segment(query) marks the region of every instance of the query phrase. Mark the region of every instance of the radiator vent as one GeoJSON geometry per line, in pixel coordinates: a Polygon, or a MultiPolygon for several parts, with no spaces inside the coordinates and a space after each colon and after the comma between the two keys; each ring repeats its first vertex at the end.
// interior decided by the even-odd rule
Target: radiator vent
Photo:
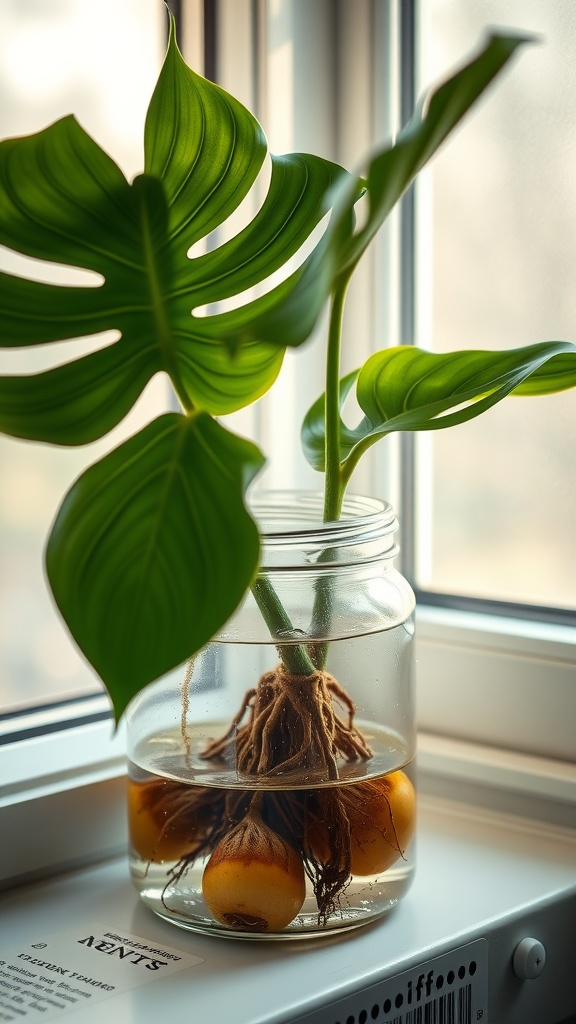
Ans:
{"type": "Polygon", "coordinates": [[[366,989],[361,996],[350,996],[298,1019],[292,1024],[368,1024],[372,1021],[382,1024],[488,1024],[487,998],[488,994],[488,942],[483,938],[430,960],[426,961],[411,969],[366,989]]]}

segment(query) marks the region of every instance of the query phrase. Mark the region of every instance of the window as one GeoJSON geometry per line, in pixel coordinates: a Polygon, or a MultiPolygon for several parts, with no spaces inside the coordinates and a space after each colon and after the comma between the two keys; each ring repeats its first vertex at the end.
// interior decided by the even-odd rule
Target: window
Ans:
{"type": "MultiPolygon", "coordinates": [[[[574,391],[541,399],[509,399],[484,416],[454,430],[440,431],[406,443],[417,454],[410,484],[416,497],[414,528],[408,558],[422,609],[420,626],[421,720],[426,729],[482,743],[574,762],[576,754],[572,724],[576,707],[574,548],[573,518],[575,506],[572,435],[574,391]]],[[[528,47],[420,179],[417,196],[415,319],[418,333],[439,352],[461,347],[494,348],[518,346],[552,338],[574,339],[575,322],[567,273],[571,260],[571,116],[567,115],[574,86],[570,55],[576,28],[572,4],[481,2],[472,6],[458,0],[432,0],[417,6],[419,69],[424,82],[432,81],[448,66],[459,63],[489,26],[500,25],[539,33],[540,44],[528,47]]]]}
{"type": "MultiPolygon", "coordinates": [[[[108,448],[113,436],[86,450],[52,449],[1,437],[0,450],[0,831],[11,838],[0,849],[0,878],[20,877],[115,851],[124,841],[122,774],[124,770],[122,733],[113,736],[108,702],[98,681],[76,652],[49,599],[42,572],[42,552],[51,519],[67,487],[89,461],[108,448]]],[[[166,38],[165,8],[155,0],[100,0],[58,0],[47,5],[31,0],[7,1],[0,8],[0,138],[31,133],[73,110],[81,122],[115,158],[128,176],[141,169],[142,126],[147,103],[160,67],[166,38]]],[[[1,351],[0,373],[32,372],[61,361],[69,354],[65,344],[27,351],[1,351]]],[[[17,256],[0,247],[0,269],[46,280],[84,284],[85,275],[78,271],[42,264],[17,256]]],[[[125,430],[131,431],[167,398],[161,382],[150,387],[125,430]]],[[[93,341],[70,342],[85,350],[93,341]]]]}
{"type": "MultiPolygon", "coordinates": [[[[414,461],[411,439],[379,445],[354,479],[352,488],[389,497],[401,513],[404,562],[418,585],[418,678],[421,727],[430,733],[476,744],[470,757],[424,740],[422,764],[432,773],[481,775],[489,761],[483,747],[492,746],[491,779],[527,791],[538,777],[542,794],[553,791],[565,807],[571,779],[566,762],[575,759],[576,629],[571,621],[546,621],[538,609],[530,621],[528,604],[573,606],[574,590],[557,595],[554,581],[537,593],[489,577],[488,585],[463,566],[470,539],[445,526],[444,502],[455,508],[458,528],[467,526],[466,494],[453,474],[461,454],[444,455],[435,436],[433,449],[425,438],[414,461]],[[522,612],[491,603],[488,614],[465,602],[476,597],[525,602],[522,612]],[[514,762],[515,780],[500,767],[514,748],[533,760],[514,762]]],[[[206,49],[206,69],[260,116],[274,151],[310,149],[354,167],[376,141],[392,135],[405,114],[415,73],[416,41],[422,46],[422,81],[427,83],[463,57],[485,23],[494,20],[494,4],[475,4],[474,18],[465,0],[425,0],[419,7],[403,0],[224,0],[180,0],[180,40],[186,59],[199,69],[206,49]],[[440,45],[443,29],[463,23],[463,32],[440,45]]],[[[5,6],[0,44],[12,53],[0,66],[14,71],[20,98],[9,105],[14,120],[0,126],[0,135],[32,131],[69,108],[64,89],[74,88],[73,109],[129,172],[139,168],[143,117],[164,47],[165,15],[158,0],[127,0],[97,5],[63,0],[47,9],[31,2],[5,6]],[[64,23],[74,26],[79,57],[68,71],[62,54],[40,75],[46,39],[62,38],[64,23]],[[15,60],[18,38],[25,52],[40,54],[29,76],[15,60]],[[85,35],[107,74],[102,75],[82,57],[85,35]],[[121,41],[123,75],[109,72],[119,64],[109,53],[121,41]],[[119,99],[128,89],[140,108],[130,112],[119,99]],[[103,124],[98,119],[94,85],[102,88],[103,124]],[[128,71],[125,61],[128,50],[138,70],[128,71]],[[81,10],[92,20],[88,29],[80,23],[81,10]],[[35,121],[27,121],[26,105],[34,110],[35,121]]],[[[460,237],[437,228],[439,201],[454,194],[442,162],[468,144],[496,100],[494,94],[438,159],[431,177],[419,184],[415,205],[389,220],[351,292],[347,312],[348,348],[344,370],[360,364],[372,350],[412,338],[454,347],[520,344],[548,336],[547,318],[514,329],[489,323],[489,336],[472,340],[478,317],[456,312],[451,287],[426,271],[434,244],[434,266],[444,266],[444,250],[468,247],[468,224],[454,215],[460,237]]],[[[28,702],[74,697],[84,717],[99,686],[56,632],[39,603],[41,551],[48,523],[67,483],[80,469],[83,452],[51,452],[11,441],[0,442],[0,536],[4,537],[0,589],[5,586],[0,631],[4,703],[15,700],[7,686],[9,660],[26,681],[28,702]],[[23,555],[9,583],[5,568],[20,545],[23,555]],[[19,639],[12,643],[16,627],[7,625],[19,602],[19,639]],[[51,645],[63,651],[58,669],[51,645]]],[[[121,738],[110,741],[110,722],[76,723],[73,703],[52,713],[52,734],[20,709],[7,721],[21,742],[4,744],[8,803],[15,795],[22,812],[18,827],[25,830],[34,803],[61,799],[82,789],[85,798],[69,813],[80,814],[81,856],[97,848],[97,823],[110,821],[112,799],[121,819],[121,738]]],[[[294,445],[283,445],[290,421],[295,428],[322,387],[322,348],[317,339],[289,357],[273,394],[234,418],[237,429],[257,438],[274,459],[262,481],[269,486],[321,484],[294,445]]],[[[574,394],[524,402],[530,420],[543,407],[574,409],[574,394]]],[[[68,833],[51,862],[73,861],[77,844],[68,833]]],[[[513,11],[506,3],[506,20],[525,28],[525,8],[532,18],[536,0],[513,11]]],[[[528,59],[522,55],[497,96],[518,96],[514,76],[528,59]]],[[[486,416],[477,422],[481,446],[500,449],[499,438],[487,440],[486,416]]],[[[474,302],[482,302],[474,288],[479,259],[471,259],[467,283],[474,302]]],[[[113,835],[108,827],[102,848],[109,852],[121,839],[121,825],[113,835]]],[[[553,499],[555,506],[574,509],[574,491],[553,499]]],[[[32,872],[45,866],[41,852],[23,870],[32,872]]],[[[510,526],[518,539],[524,526],[513,511],[510,526]]],[[[500,290],[509,305],[513,282],[500,290]]],[[[565,319],[563,332],[568,339],[576,334],[565,319]]],[[[488,122],[489,149],[498,151],[488,122]]],[[[546,436],[560,439],[563,427],[546,436]]],[[[478,231],[486,218],[478,212],[478,231]]]]}
{"type": "MultiPolygon", "coordinates": [[[[538,589],[520,591],[520,584],[494,579],[502,561],[471,537],[461,463],[466,460],[474,471],[477,491],[496,488],[505,470],[495,471],[488,485],[480,474],[492,460],[479,452],[499,451],[502,428],[498,408],[470,425],[418,438],[406,437],[377,446],[353,480],[352,487],[389,497],[401,512],[401,543],[405,568],[418,591],[418,663],[420,724],[428,732],[550,758],[573,759],[576,753],[572,725],[576,708],[575,619],[561,607],[570,603],[565,590],[556,589],[551,577],[544,594],[540,564],[545,558],[540,542],[554,530],[527,525],[512,501],[504,524],[494,508],[490,526],[504,548],[513,527],[517,564],[529,565],[538,589]],[[460,526],[446,525],[445,507],[456,489],[461,499],[452,515],[460,526]],[[487,570],[493,589],[483,589],[473,575],[487,570]],[[459,578],[443,566],[452,543],[451,564],[459,566],[459,578]],[[471,444],[469,426],[477,433],[472,457],[463,456],[471,444]],[[435,452],[441,444],[455,448],[448,459],[435,452]]],[[[520,8],[499,17],[494,4],[477,7],[473,20],[465,2],[317,4],[286,0],[241,6],[217,3],[217,79],[236,93],[249,82],[246,100],[261,117],[273,148],[313,148],[353,168],[376,141],[388,137],[409,114],[420,91],[463,60],[489,23],[500,20],[528,30],[538,26],[538,14],[531,8],[527,25],[520,8]],[[234,20],[257,16],[254,43],[255,75],[240,64],[234,43],[240,30],[234,20]],[[465,30],[455,37],[453,6],[465,30]],[[445,26],[451,27],[450,45],[442,42],[445,26]],[[310,138],[310,124],[322,126],[320,133],[310,138]]],[[[450,207],[454,186],[445,165],[454,147],[456,175],[466,139],[499,152],[493,121],[511,89],[514,101],[528,111],[531,96],[519,96],[514,77],[535,49],[524,54],[434,161],[431,173],[419,180],[415,200],[407,198],[401,217],[392,218],[353,287],[347,309],[347,370],[384,345],[412,340],[428,347],[442,339],[448,312],[454,320],[456,305],[449,274],[440,282],[443,249],[454,248],[452,236],[446,241],[440,195],[450,207]],[[444,321],[435,315],[444,294],[444,321]]],[[[313,343],[288,360],[281,385],[259,407],[249,427],[277,457],[267,474],[271,487],[287,482],[316,487],[317,481],[291,447],[278,458],[286,432],[288,407],[298,421],[319,389],[322,347],[313,343]]],[[[549,472],[547,446],[552,433],[564,450],[563,472],[554,476],[564,492],[553,499],[569,522],[575,504],[565,410],[574,410],[574,392],[545,399],[508,400],[506,416],[522,416],[516,453],[526,462],[526,423],[559,417],[541,447],[541,473],[549,472]]],[[[483,341],[450,325],[449,348],[510,346],[548,338],[545,313],[540,314],[538,335],[532,323],[511,326],[510,317],[499,320],[495,302],[483,341]]],[[[455,212],[451,219],[460,230],[459,251],[467,252],[469,223],[482,225],[486,218],[475,197],[466,216],[455,212]]],[[[474,284],[477,261],[460,259],[459,264],[470,265],[469,288],[474,284]]],[[[548,558],[556,566],[572,563],[557,553],[548,558]]],[[[504,138],[501,146],[513,161],[512,139],[504,138]]],[[[486,238],[499,252],[500,238],[486,238]]],[[[570,337],[569,323],[564,322],[564,336],[570,337]]]]}
{"type": "MultiPolygon", "coordinates": [[[[549,4],[542,0],[519,3],[479,2],[471,6],[463,0],[433,0],[422,5],[419,31],[423,80],[431,81],[473,48],[487,25],[510,25],[538,34],[539,42],[524,49],[500,85],[433,163],[423,198],[422,244],[426,254],[419,267],[420,288],[430,296],[428,312],[421,307],[421,332],[439,352],[461,347],[504,348],[555,338],[575,339],[576,307],[570,280],[576,252],[575,229],[573,117],[576,83],[571,56],[576,30],[576,13],[572,3],[549,4]]],[[[576,622],[576,540],[573,525],[576,506],[573,429],[576,406],[573,391],[536,400],[507,400],[480,418],[458,428],[430,435],[421,441],[421,489],[432,527],[420,526],[417,572],[419,585],[424,589],[528,605],[566,608],[576,622]]]]}

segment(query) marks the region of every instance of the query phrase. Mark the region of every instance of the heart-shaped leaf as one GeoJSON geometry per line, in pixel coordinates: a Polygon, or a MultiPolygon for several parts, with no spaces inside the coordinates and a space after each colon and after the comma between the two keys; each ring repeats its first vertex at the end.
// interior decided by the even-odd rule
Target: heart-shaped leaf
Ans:
{"type": "Polygon", "coordinates": [[[328,161],[302,153],[273,158],[269,192],[257,216],[237,237],[201,257],[188,258],[188,248],[227,219],[253,186],[266,154],[266,142],[258,122],[238,101],[188,68],[179,53],[172,28],[167,56],[149,108],[145,129],[145,172],[130,184],[113,161],[69,115],[36,135],[0,142],[0,243],[26,255],[91,270],[100,276],[94,286],[70,287],[44,284],[3,273],[0,277],[0,344],[5,347],[42,344],[116,329],[121,337],[97,357],[87,356],[41,375],[0,378],[0,398],[10,395],[0,414],[0,430],[60,444],[81,444],[103,435],[123,417],[153,374],[167,372],[185,408],[201,408],[216,414],[229,413],[255,400],[269,388],[279,372],[285,345],[299,345],[309,334],[330,288],[330,257],[323,258],[325,242],[282,284],[240,308],[206,316],[192,315],[197,307],[231,298],[266,280],[298,251],[326,211],[326,194],[346,172],[328,161]]]}
{"type": "MultiPolygon", "coordinates": [[[[432,353],[412,346],[393,347],[371,355],[361,370],[350,373],[340,383],[341,409],[355,381],[357,402],[365,415],[354,429],[340,421],[340,454],[343,479],[347,480],[363,452],[380,438],[401,430],[415,431],[440,429],[459,424],[478,416],[508,395],[532,395],[550,393],[576,386],[576,345],[560,341],[543,343],[501,352],[469,350],[445,354],[432,353]]],[[[307,459],[315,469],[324,469],[325,451],[324,415],[325,395],[314,403],[306,416],[302,430],[302,443],[307,459]]]]}
{"type": "Polygon", "coordinates": [[[204,645],[233,613],[256,573],[259,557],[258,532],[242,501],[246,487],[264,462],[258,447],[226,430],[205,412],[189,417],[174,413],[160,417],[84,472],[68,493],[57,516],[47,548],[46,566],[54,597],[79,647],[100,675],[112,696],[117,719],[129,701],[141,688],[184,661],[204,645]]]}

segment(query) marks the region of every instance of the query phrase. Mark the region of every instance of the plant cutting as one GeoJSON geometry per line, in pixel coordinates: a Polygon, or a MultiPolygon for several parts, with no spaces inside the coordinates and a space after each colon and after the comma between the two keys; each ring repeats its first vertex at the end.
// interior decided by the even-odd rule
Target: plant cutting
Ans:
{"type": "MultiPolygon", "coordinates": [[[[0,430],[14,436],[56,445],[84,445],[102,437],[121,421],[157,372],[168,376],[181,410],[163,414],[86,470],[66,494],[47,543],[46,568],[54,599],[78,646],[103,681],[118,721],[129,705],[154,718],[166,674],[186,663],[173,732],[149,721],[143,741],[160,752],[153,768],[136,757],[129,789],[132,843],[142,895],[158,912],[187,926],[250,935],[318,933],[364,922],[369,890],[391,886],[375,912],[389,908],[402,892],[415,812],[409,745],[394,740],[408,732],[400,721],[378,731],[366,712],[371,684],[389,687],[400,649],[391,644],[385,672],[377,655],[362,662],[361,720],[343,644],[371,631],[381,644],[404,628],[411,614],[409,588],[395,582],[395,612],[369,625],[378,589],[366,566],[393,557],[391,511],[351,501],[346,490],[359,460],[375,442],[398,430],[435,430],[468,421],[509,395],[539,395],[576,385],[576,347],[565,341],[544,342],[509,351],[463,351],[440,355],[403,344],[377,352],[355,371],[341,378],[342,317],[349,282],[371,241],[415,177],[528,37],[494,33],[474,58],[427,97],[395,140],[371,153],[359,176],[313,154],[272,155],[269,190],[256,216],[239,234],[197,257],[189,249],[225,222],[253,187],[268,151],[262,127],[238,101],[188,68],[179,52],[172,22],[167,55],[146,116],[144,172],[131,182],[70,115],[35,135],[0,143],[0,243],[25,255],[93,271],[92,286],[57,287],[2,273],[0,309],[3,347],[46,344],[115,329],[120,338],[101,349],[36,375],[0,377],[0,430]],[[282,591],[282,561],[299,531],[276,527],[275,560],[265,567],[266,533],[245,496],[265,460],[258,446],[232,432],[219,418],[257,401],[275,383],[286,349],[304,344],[328,304],[325,389],[303,420],[302,445],[309,463],[325,476],[321,510],[312,505],[315,539],[305,540],[309,592],[303,626],[282,591]],[[238,699],[232,712],[197,723],[199,694],[217,703],[220,667],[210,668],[211,641],[232,644],[236,611],[260,615],[255,675],[247,678],[237,662],[238,699]],[[232,310],[197,313],[261,285],[291,261],[326,215],[329,222],[308,256],[280,283],[232,310]],[[351,580],[365,598],[360,625],[343,625],[342,590],[351,580]],[[350,427],[343,408],[352,391],[362,412],[360,422],[350,427]],[[339,585],[331,567],[344,561],[347,584],[339,585]],[[199,912],[183,910],[184,903],[203,904],[199,912]],[[368,526],[352,519],[360,507],[368,526]]],[[[283,524],[287,516],[268,506],[268,516],[283,524]]]]}

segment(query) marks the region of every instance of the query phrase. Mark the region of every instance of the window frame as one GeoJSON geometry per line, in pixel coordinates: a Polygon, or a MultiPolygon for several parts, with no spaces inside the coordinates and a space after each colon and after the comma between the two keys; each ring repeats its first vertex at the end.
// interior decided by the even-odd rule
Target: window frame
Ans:
{"type": "MultiPolygon", "coordinates": [[[[567,734],[562,724],[576,720],[576,686],[567,685],[567,673],[576,684],[576,614],[566,609],[531,606],[426,590],[417,585],[418,491],[418,435],[406,434],[401,439],[400,509],[402,525],[402,566],[415,591],[417,606],[417,676],[420,728],[430,733],[539,756],[551,756],[549,736],[555,736],[556,759],[576,763],[576,736],[567,734]],[[546,683],[539,688],[531,683],[539,671],[546,674],[546,683]],[[480,688],[481,667],[490,665],[490,672],[480,688]],[[498,707],[498,715],[487,711],[498,707]]],[[[418,180],[403,200],[400,243],[402,272],[400,336],[404,343],[415,344],[422,329],[421,301],[418,291],[419,267],[429,254],[422,233],[422,183],[418,180]]],[[[403,123],[408,117],[423,86],[417,81],[420,61],[422,0],[406,0],[401,7],[401,107],[403,123]]]]}
{"type": "MultiPolygon", "coordinates": [[[[576,736],[568,724],[576,720],[576,614],[571,610],[477,598],[467,595],[440,593],[416,585],[418,529],[416,504],[418,499],[418,436],[409,434],[402,438],[403,473],[401,485],[401,506],[406,528],[403,550],[403,569],[413,583],[417,601],[419,727],[434,734],[485,745],[489,748],[518,751],[527,756],[551,757],[569,764],[576,764],[576,736]]],[[[428,256],[428,248],[422,236],[422,206],[428,198],[420,180],[407,198],[402,227],[402,263],[405,275],[402,306],[403,336],[412,343],[422,330],[421,302],[417,287],[419,269],[428,256]]],[[[402,6],[403,114],[405,120],[420,90],[416,72],[421,63],[420,55],[423,6],[420,0],[410,0],[402,6]]]]}
{"type": "MultiPolygon", "coordinates": [[[[523,621],[546,622],[576,627],[576,609],[479,597],[466,594],[435,590],[418,584],[418,549],[420,533],[416,519],[416,505],[420,475],[420,444],[431,441],[431,436],[406,433],[401,439],[403,470],[400,484],[405,533],[402,557],[404,572],[411,581],[418,603],[430,607],[480,615],[495,616],[523,621]]],[[[405,344],[418,344],[420,337],[430,337],[430,327],[426,299],[422,300],[421,294],[429,285],[417,284],[427,277],[423,269],[430,259],[430,245],[427,237],[430,197],[425,172],[403,198],[400,246],[400,259],[402,267],[400,336],[405,344]]],[[[422,91],[430,83],[418,81],[420,68],[423,63],[421,52],[425,35],[425,14],[421,0],[406,0],[401,9],[401,99],[402,123],[407,121],[422,91]]]]}
{"type": "MultiPolygon", "coordinates": [[[[433,596],[418,591],[416,661],[421,747],[421,784],[431,792],[466,789],[467,799],[481,799],[513,814],[520,802],[524,813],[572,825],[576,798],[576,736],[570,736],[569,724],[576,716],[576,639],[575,626],[511,616],[498,609],[440,607],[433,596]],[[563,738],[551,747],[542,739],[561,725],[563,738]]],[[[0,886],[116,855],[126,847],[124,728],[114,733],[106,695],[80,700],[19,716],[11,739],[0,746],[0,833],[12,838],[0,847],[0,886]],[[38,835],[51,836],[48,843],[38,843],[38,835]]],[[[316,0],[316,31],[321,31],[322,19],[336,47],[329,80],[341,107],[331,115],[333,158],[350,163],[349,151],[364,153],[362,131],[383,139],[414,101],[417,5],[413,0],[355,0],[353,19],[346,0],[316,0]],[[361,126],[356,112],[368,103],[371,111],[361,126]],[[395,40],[399,38],[402,63],[396,57],[395,40]],[[389,83],[383,86],[384,67],[390,70],[389,83]],[[334,35],[334,11],[340,31],[334,35]]],[[[233,89],[261,116],[266,82],[266,0],[180,0],[181,38],[184,55],[199,71],[205,68],[229,89],[240,73],[240,88],[233,89]],[[248,49],[239,68],[237,40],[240,32],[252,39],[256,60],[248,49]],[[198,46],[204,37],[205,53],[198,46]]],[[[369,351],[398,336],[416,338],[417,192],[412,192],[372,249],[363,282],[349,300],[348,321],[357,323],[369,351]],[[389,279],[390,300],[386,305],[377,301],[384,271],[389,279]]],[[[400,512],[404,571],[410,575],[413,558],[415,471],[414,438],[393,442],[385,456],[378,448],[355,479],[355,490],[387,495],[400,512]]],[[[285,420],[263,405],[240,415],[241,428],[256,437],[276,437],[285,431],[285,420]]],[[[292,401],[296,420],[307,407],[307,396],[298,400],[295,374],[288,374],[283,401],[292,401]]],[[[318,372],[320,355],[310,347],[307,376],[318,372]]],[[[306,0],[295,0],[294,9],[300,18],[311,7],[306,0]]]]}

